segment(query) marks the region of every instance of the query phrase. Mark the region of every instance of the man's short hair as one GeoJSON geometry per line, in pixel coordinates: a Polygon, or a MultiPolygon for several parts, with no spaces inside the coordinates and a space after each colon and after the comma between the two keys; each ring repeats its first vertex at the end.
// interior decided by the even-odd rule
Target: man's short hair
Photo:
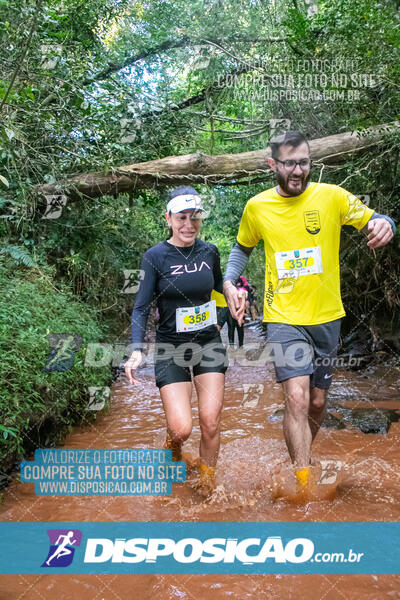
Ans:
{"type": "Polygon", "coordinates": [[[305,142],[309,148],[308,141],[304,135],[299,131],[294,130],[285,132],[271,139],[270,145],[272,158],[277,159],[279,158],[281,146],[286,145],[291,146],[295,148],[299,146],[305,142]]]}

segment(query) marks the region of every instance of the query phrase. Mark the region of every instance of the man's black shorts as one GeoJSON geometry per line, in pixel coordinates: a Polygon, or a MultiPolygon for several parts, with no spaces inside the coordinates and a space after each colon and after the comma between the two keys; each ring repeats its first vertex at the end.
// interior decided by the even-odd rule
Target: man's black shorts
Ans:
{"type": "Polygon", "coordinates": [[[156,385],[160,388],[171,383],[191,381],[192,380],[190,367],[192,367],[194,377],[201,374],[213,372],[222,373],[226,372],[228,365],[228,359],[225,348],[219,334],[212,338],[206,343],[199,344],[195,342],[191,343],[187,342],[179,344],[167,344],[164,346],[160,343],[156,343],[154,364],[155,372],[156,385]]]}
{"type": "Polygon", "coordinates": [[[283,323],[267,323],[267,340],[271,347],[277,382],[281,382],[294,377],[305,375],[311,375],[310,382],[311,387],[317,387],[323,389],[328,389],[331,383],[339,343],[341,319],[322,324],[306,326],[291,325],[283,323]]]}

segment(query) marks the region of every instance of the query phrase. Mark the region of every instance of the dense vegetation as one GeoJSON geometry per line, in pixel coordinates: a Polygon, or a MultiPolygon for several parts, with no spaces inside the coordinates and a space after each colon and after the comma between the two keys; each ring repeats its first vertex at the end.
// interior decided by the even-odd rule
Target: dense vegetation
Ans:
{"type": "MultiPolygon", "coordinates": [[[[0,450],[9,457],[29,446],[30,429],[49,415],[58,415],[57,420],[70,424],[82,411],[86,387],[106,382],[106,374],[83,367],[84,346],[90,341],[112,341],[117,334],[126,338],[134,295],[122,293],[125,269],[138,269],[142,252],[167,234],[163,221],[165,189],[141,190],[131,196],[105,197],[66,204],[58,218],[46,218],[44,199],[35,194],[35,184],[57,181],[68,175],[93,171],[108,172],[114,166],[196,151],[212,154],[235,153],[264,147],[275,130],[288,125],[314,138],[394,121],[399,118],[400,33],[398,3],[388,0],[322,0],[313,6],[300,0],[271,2],[228,0],[156,0],[131,2],[127,0],[0,0],[0,40],[3,51],[0,60],[0,195],[2,364],[1,414],[0,450]],[[48,352],[47,329],[52,333],[72,332],[82,335],[83,343],[71,370],[60,374],[41,372],[48,352]],[[283,89],[308,91],[307,99],[271,93],[283,89]]],[[[358,242],[360,233],[346,231],[343,241],[343,295],[353,323],[362,318],[378,337],[389,319],[391,331],[400,331],[399,252],[397,244],[373,254],[358,242]]],[[[352,192],[369,197],[370,205],[400,222],[399,135],[393,134],[385,143],[328,168],[316,167],[313,177],[343,185],[352,192]]],[[[198,186],[212,212],[203,225],[202,237],[217,244],[226,262],[245,201],[274,182],[268,173],[236,185],[198,186]]],[[[261,246],[252,256],[246,275],[257,284],[262,300],[263,254],[261,246]]]]}
{"type": "Polygon", "coordinates": [[[53,271],[49,267],[43,271],[37,268],[25,269],[16,268],[9,259],[2,258],[0,266],[0,283],[2,292],[0,298],[1,328],[0,350],[1,354],[0,375],[2,383],[0,438],[0,449],[3,466],[12,466],[13,459],[28,449],[32,450],[39,445],[48,445],[61,437],[69,424],[91,418],[92,413],[88,408],[88,386],[105,386],[109,380],[109,369],[89,369],[84,365],[85,349],[88,343],[101,341],[104,331],[96,321],[94,311],[73,295],[65,284],[53,285],[53,271]],[[50,332],[67,333],[72,331],[82,337],[82,346],[73,356],[73,367],[63,372],[55,372],[42,370],[49,360],[49,342],[47,336],[50,332]]]}

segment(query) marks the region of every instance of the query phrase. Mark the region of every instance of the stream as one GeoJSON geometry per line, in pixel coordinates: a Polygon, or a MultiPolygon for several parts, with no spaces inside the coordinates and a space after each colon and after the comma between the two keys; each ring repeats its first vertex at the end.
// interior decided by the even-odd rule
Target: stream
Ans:
{"type": "MultiPolygon", "coordinates": [[[[337,369],[330,391],[327,418],[313,446],[313,457],[318,475],[322,477],[320,461],[331,461],[338,472],[335,483],[318,486],[324,492],[304,504],[278,493],[282,486],[290,488],[290,465],[282,431],[283,395],[279,384],[275,384],[273,366],[242,366],[235,361],[227,372],[220,455],[216,475],[217,488],[209,499],[202,497],[197,489],[198,471],[195,467],[198,458],[199,430],[196,400],[193,396],[194,429],[183,448],[189,465],[187,482],[173,485],[173,495],[162,497],[51,497],[35,496],[33,483],[20,483],[16,475],[4,494],[0,509],[0,521],[24,522],[71,521],[111,522],[158,521],[232,522],[371,521],[400,521],[400,385],[398,373],[381,366],[375,373],[337,369]]],[[[400,598],[400,579],[393,575],[67,575],[4,575],[0,576],[0,600],[64,600],[78,598],[89,600],[116,599],[188,600],[261,598],[323,600],[400,598]]],[[[137,372],[140,383],[132,387],[122,375],[113,383],[110,411],[99,414],[94,422],[75,428],[65,440],[64,448],[161,448],[165,439],[165,419],[152,367],[148,365],[137,372]]],[[[261,339],[255,329],[247,328],[244,343],[256,343],[261,339]]]]}

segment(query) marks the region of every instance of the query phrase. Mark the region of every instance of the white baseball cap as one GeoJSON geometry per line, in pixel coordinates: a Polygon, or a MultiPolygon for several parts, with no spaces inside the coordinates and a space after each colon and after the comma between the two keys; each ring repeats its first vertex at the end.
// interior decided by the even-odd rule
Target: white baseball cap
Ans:
{"type": "Polygon", "coordinates": [[[191,194],[184,194],[173,197],[168,203],[166,209],[167,213],[177,213],[187,209],[205,210],[202,205],[201,199],[199,195],[191,194]]]}

